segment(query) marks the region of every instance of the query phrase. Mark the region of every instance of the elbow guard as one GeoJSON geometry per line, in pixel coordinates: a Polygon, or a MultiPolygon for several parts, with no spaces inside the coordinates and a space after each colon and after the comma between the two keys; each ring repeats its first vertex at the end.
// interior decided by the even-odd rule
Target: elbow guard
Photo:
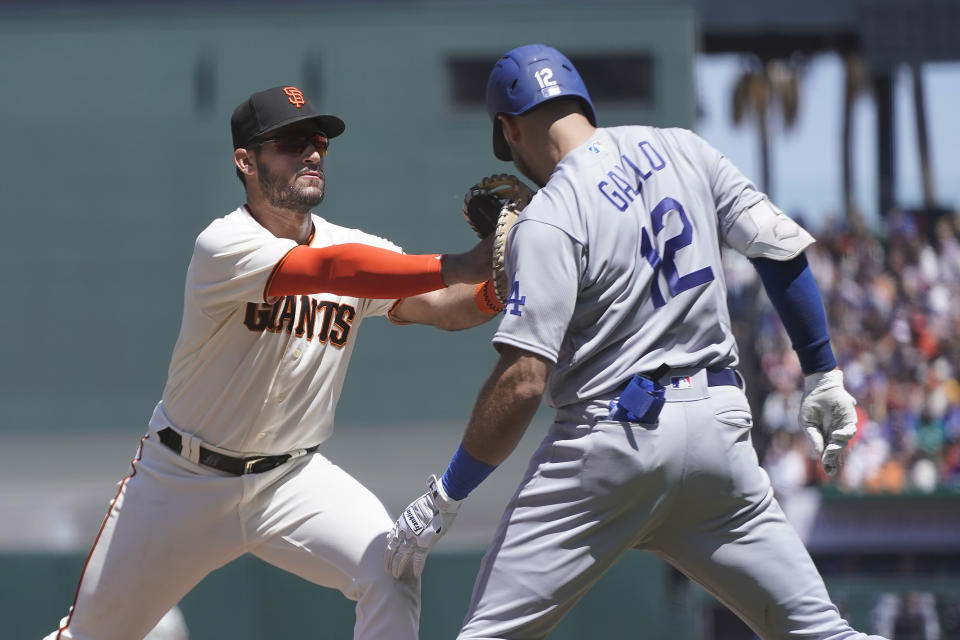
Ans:
{"type": "Polygon", "coordinates": [[[789,261],[801,254],[807,247],[815,242],[814,238],[798,224],[765,198],[752,206],[744,209],[723,229],[725,242],[731,247],[748,258],[765,258],[778,261],[789,261]]]}

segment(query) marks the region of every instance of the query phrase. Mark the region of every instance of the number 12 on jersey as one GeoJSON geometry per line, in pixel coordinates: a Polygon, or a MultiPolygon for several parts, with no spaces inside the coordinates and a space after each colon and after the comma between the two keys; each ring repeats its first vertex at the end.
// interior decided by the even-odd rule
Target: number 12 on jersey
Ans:
{"type": "Polygon", "coordinates": [[[656,309],[666,304],[658,282],[661,270],[666,280],[670,295],[674,297],[680,293],[699,285],[714,281],[713,270],[708,266],[684,275],[680,275],[675,264],[675,255],[678,250],[693,244],[693,229],[682,205],[670,197],[662,199],[651,212],[654,239],[664,229],[664,217],[671,212],[676,212],[682,224],[681,232],[665,241],[662,257],[654,246],[646,228],[641,229],[641,256],[646,259],[653,269],[653,275],[651,285],[651,298],[656,309]]]}

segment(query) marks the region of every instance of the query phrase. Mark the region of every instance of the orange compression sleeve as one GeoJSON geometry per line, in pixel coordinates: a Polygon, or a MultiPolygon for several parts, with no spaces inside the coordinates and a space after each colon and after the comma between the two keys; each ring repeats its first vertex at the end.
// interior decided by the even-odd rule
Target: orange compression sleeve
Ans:
{"type": "Polygon", "coordinates": [[[303,245],[295,247],[277,264],[266,286],[265,299],[298,294],[323,293],[385,299],[407,297],[446,287],[441,278],[441,254],[408,255],[359,243],[348,243],[319,248],[314,248],[303,245]]]}

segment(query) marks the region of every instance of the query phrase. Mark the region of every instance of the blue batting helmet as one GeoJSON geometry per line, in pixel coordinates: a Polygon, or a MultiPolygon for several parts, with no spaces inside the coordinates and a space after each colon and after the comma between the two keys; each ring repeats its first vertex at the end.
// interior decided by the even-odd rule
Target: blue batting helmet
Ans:
{"type": "Polygon", "coordinates": [[[512,160],[512,154],[503,136],[501,123],[497,118],[498,114],[520,115],[544,102],[559,98],[573,96],[579,98],[585,107],[586,114],[591,123],[596,126],[595,110],[585,85],[573,64],[558,50],[543,44],[531,44],[512,49],[499,59],[490,74],[486,90],[486,107],[494,125],[493,138],[494,155],[500,160],[512,160]]]}

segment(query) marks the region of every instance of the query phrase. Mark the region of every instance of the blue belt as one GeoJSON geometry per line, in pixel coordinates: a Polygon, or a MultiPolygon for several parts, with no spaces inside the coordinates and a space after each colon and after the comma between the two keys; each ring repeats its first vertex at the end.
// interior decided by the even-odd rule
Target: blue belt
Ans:
{"type": "Polygon", "coordinates": [[[736,386],[742,388],[740,378],[734,369],[727,368],[716,370],[707,369],[706,375],[707,379],[707,383],[709,387],[726,386],[736,386]]]}
{"type": "MultiPolygon", "coordinates": [[[[612,420],[651,423],[656,422],[660,412],[666,400],[666,388],[658,382],[665,378],[670,369],[664,365],[648,377],[643,375],[635,375],[621,387],[618,396],[610,401],[608,419],[612,420]]],[[[733,369],[726,368],[722,369],[706,369],[707,387],[730,386],[741,387],[741,381],[739,376],[733,369]]],[[[680,384],[685,377],[678,376],[669,378],[668,385],[677,388],[684,388],[680,384]]]]}
{"type": "MultiPolygon", "coordinates": [[[[743,387],[740,375],[733,369],[727,367],[722,369],[706,369],[707,387],[730,386],[735,386],[742,389],[743,387]]],[[[663,375],[657,375],[660,371],[652,373],[650,377],[642,375],[640,376],[650,379],[654,377],[658,380],[663,379],[663,375]]],[[[620,394],[630,381],[622,384],[615,393],[620,394]]]]}

